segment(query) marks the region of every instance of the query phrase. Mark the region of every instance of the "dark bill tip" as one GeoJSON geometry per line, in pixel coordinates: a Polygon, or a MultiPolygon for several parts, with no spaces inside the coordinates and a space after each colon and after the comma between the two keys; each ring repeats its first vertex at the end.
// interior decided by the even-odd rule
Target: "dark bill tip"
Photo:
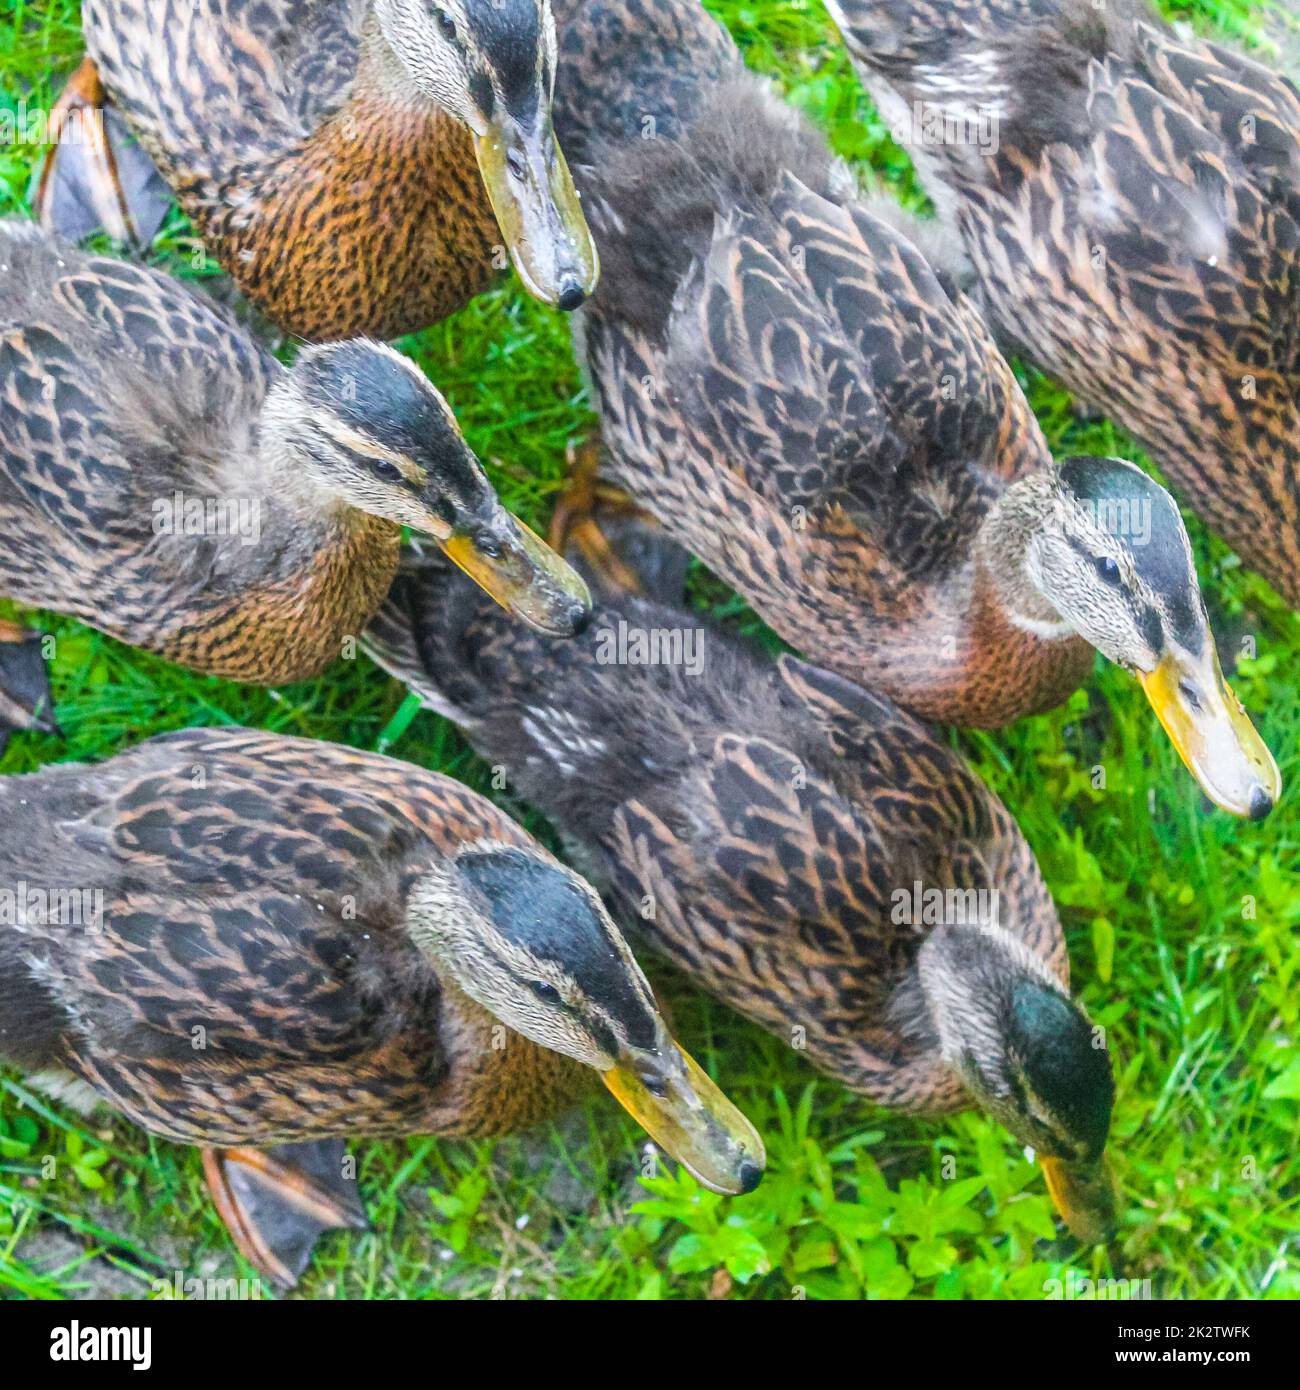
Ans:
{"type": "Polygon", "coordinates": [[[739,1179],[740,1195],[747,1195],[755,1190],[761,1182],[763,1175],[763,1169],[756,1164],[746,1161],[741,1164],[738,1175],[739,1179]]]}
{"type": "Polygon", "coordinates": [[[732,1195],[752,1193],[761,1179],[766,1161],[763,1143],[756,1130],[710,1077],[664,1033],[657,1050],[634,1057],[602,1074],[605,1085],[627,1111],[666,1152],[687,1168],[702,1185],[717,1193],[732,1195]]]}
{"type": "Polygon", "coordinates": [[[570,281],[563,287],[557,300],[557,305],[562,311],[570,313],[575,311],[585,303],[588,297],[585,288],[576,281],[570,281]]]}
{"type": "Polygon", "coordinates": [[[1208,798],[1228,813],[1258,821],[1269,813],[1282,792],[1281,777],[1275,759],[1253,726],[1239,699],[1224,680],[1212,639],[1207,632],[1203,654],[1195,658],[1179,652],[1168,652],[1150,673],[1139,673],[1138,680],[1177,752],[1208,798]]]}
{"type": "Polygon", "coordinates": [[[593,294],[599,279],[599,257],[580,199],[548,118],[523,133],[499,119],[475,144],[483,181],[512,260],[528,292],[541,301],[572,313],[593,294]]]}

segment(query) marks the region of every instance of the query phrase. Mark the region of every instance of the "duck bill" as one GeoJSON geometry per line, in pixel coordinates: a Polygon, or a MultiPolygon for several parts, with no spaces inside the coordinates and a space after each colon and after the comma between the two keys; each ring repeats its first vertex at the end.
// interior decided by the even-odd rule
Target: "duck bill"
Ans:
{"type": "Polygon", "coordinates": [[[574,637],[584,629],[591,613],[592,600],[584,580],[528,527],[503,510],[489,524],[454,533],[440,544],[447,556],[499,604],[536,631],[551,637],[574,637]]]}
{"type": "Polygon", "coordinates": [[[1253,726],[1242,705],[1224,679],[1214,645],[1207,632],[1201,658],[1192,659],[1181,653],[1168,653],[1152,673],[1138,675],[1144,691],[1181,758],[1210,800],[1232,814],[1257,820],[1267,815],[1281,794],[1281,777],[1275,760],[1253,726]]]}
{"type": "Polygon", "coordinates": [[[745,1194],[757,1187],[765,1165],[765,1150],[757,1131],[689,1055],[665,1035],[661,1045],[601,1074],[607,1088],[658,1145],[690,1171],[700,1183],[716,1193],[745,1194]]]}
{"type": "Polygon", "coordinates": [[[531,296],[571,312],[594,293],[599,277],[599,257],[562,150],[557,143],[549,116],[538,117],[531,130],[522,129],[508,115],[492,123],[485,134],[474,138],[480,172],[510,257],[531,296]]]}
{"type": "Polygon", "coordinates": [[[1105,1159],[1090,1163],[1044,1157],[1040,1160],[1051,1200],[1072,1234],[1081,1242],[1087,1244],[1103,1244],[1112,1239],[1117,1226],[1116,1197],[1113,1179],[1105,1159]]]}

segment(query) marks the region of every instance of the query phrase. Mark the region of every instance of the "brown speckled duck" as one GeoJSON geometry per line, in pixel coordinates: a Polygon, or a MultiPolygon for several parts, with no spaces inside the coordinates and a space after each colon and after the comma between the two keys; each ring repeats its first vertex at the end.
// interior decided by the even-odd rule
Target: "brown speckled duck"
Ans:
{"type": "Polygon", "coordinates": [[[643,537],[634,567],[644,594],[602,597],[591,625],[574,643],[546,645],[502,621],[442,562],[400,576],[366,639],[379,661],[462,728],[475,748],[505,773],[509,790],[538,807],[562,833],[575,859],[623,910],[620,916],[699,985],[789,1043],[796,1037],[814,1066],[878,1103],[931,1116],[980,1104],[1040,1155],[1056,1203],[1080,1239],[1105,1239],[1114,1210],[1103,1158],[1114,1090],[1106,1050],[1068,992],[1068,961],[1058,918],[1031,851],[1004,807],[940,739],[889,701],[788,655],[775,664],[658,593],[679,593],[683,571],[643,537]]]}
{"type": "MultiPolygon", "coordinates": [[[[587,617],[589,602],[583,581],[504,509],[441,396],[410,361],[386,346],[360,340],[309,348],[286,370],[200,293],[156,271],[81,253],[32,224],[0,223],[0,596],[63,613],[201,672],[269,685],[308,677],[339,656],[346,638],[359,635],[396,571],[402,525],[430,535],[518,615],[557,635],[570,635],[587,617]]],[[[41,657],[29,642],[7,641],[0,676],[11,697],[0,709],[19,725],[33,685],[21,668],[41,657]]]]}
{"type": "MultiPolygon", "coordinates": [[[[1182,521],[1168,494],[1134,466],[1117,459],[1070,459],[1057,471],[1027,402],[974,306],[921,254],[926,235],[891,206],[866,205],[819,135],[744,68],[729,36],[692,1],[594,0],[560,4],[561,60],[555,103],[557,130],[570,152],[607,273],[576,329],[600,408],[604,474],[744,596],[782,637],[819,662],[925,715],[969,726],[997,726],[1060,702],[1088,673],[1094,648],[1138,676],[1177,747],[1209,797],[1237,815],[1265,816],[1280,793],[1278,768],[1222,677],[1182,521]]],[[[592,489],[584,482],[563,520],[596,548],[582,514],[592,489]]]]}
{"type": "Polygon", "coordinates": [[[90,56],[70,84],[58,118],[83,125],[87,138],[59,145],[42,181],[39,204],[43,218],[74,238],[101,224],[119,239],[148,240],[161,219],[149,187],[151,159],[210,251],[248,297],[282,328],[313,341],[368,334],[386,338],[420,330],[488,288],[512,259],[531,294],[570,310],[590,294],[599,273],[595,253],[550,117],[556,38],[547,0],[85,0],[82,19],[90,56]],[[112,103],[107,119],[84,119],[107,101],[112,103]]]}
{"type": "Polygon", "coordinates": [[[63,765],[0,781],[0,880],[26,886],[24,913],[0,927],[0,1056],[24,1069],[35,1086],[85,1108],[103,1102],[155,1135],[205,1148],[205,1166],[218,1208],[245,1257],[281,1285],[297,1279],[321,1230],[365,1225],[354,1181],[344,1177],[343,1136],[494,1135],[537,1123],[577,1094],[588,1067],[664,1147],[716,1191],[749,1192],[762,1176],[763,1148],[752,1128],[670,1036],[639,967],[594,892],[492,805],[451,779],[372,754],[256,731],[198,729],[155,738],[98,766],[63,765]],[[75,926],[62,919],[76,884],[99,894],[75,926]]]}
{"type": "Polygon", "coordinates": [[[942,219],[960,238],[975,286],[998,332],[1029,359],[1133,432],[1196,511],[1294,605],[1300,605],[1300,94],[1293,82],[1222,46],[1172,31],[1136,0],[829,0],[870,91],[911,149],[942,219]],[[963,138],[919,142],[917,113],[963,138]]]}

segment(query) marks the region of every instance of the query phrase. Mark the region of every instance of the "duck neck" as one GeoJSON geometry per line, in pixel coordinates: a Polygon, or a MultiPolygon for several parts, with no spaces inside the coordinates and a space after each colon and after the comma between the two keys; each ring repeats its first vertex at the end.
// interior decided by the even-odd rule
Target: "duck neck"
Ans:
{"type": "Polygon", "coordinates": [[[506,1134],[537,1125],[583,1096],[594,1084],[595,1072],[569,1057],[538,1044],[506,1025],[480,996],[473,974],[452,943],[471,910],[450,863],[442,861],[424,866],[411,883],[406,897],[405,929],[411,942],[438,977],[440,994],[439,1033],[447,1064],[447,1085],[437,1091],[428,1125],[430,1132],[452,1131],[482,1136],[506,1134]]]}
{"type": "Polygon", "coordinates": [[[440,1123],[440,1113],[431,1117],[428,1132],[452,1131],[482,1137],[505,1135],[536,1127],[571,1107],[596,1088],[596,1071],[560,1053],[541,1046],[505,1025],[452,980],[443,978],[439,1030],[448,1065],[448,1083],[436,1098],[437,1111],[448,1116],[450,1123],[440,1123]]]}
{"type": "Polygon", "coordinates": [[[377,100],[391,111],[406,112],[425,117],[447,115],[438,104],[419,90],[407,69],[384,34],[372,0],[368,5],[361,27],[357,70],[349,104],[355,110],[358,105],[367,106],[377,100]]]}
{"type": "Polygon", "coordinates": [[[971,1102],[992,1109],[1005,1124],[1013,1118],[1004,1111],[1012,1093],[1009,1062],[1014,1001],[1023,984],[1054,995],[1062,994],[1062,984],[1047,961],[1040,958],[1025,941],[993,922],[976,925],[942,925],[935,928],[920,948],[915,965],[912,1035],[926,1040],[934,1057],[971,1102]]]}
{"type": "MultiPolygon", "coordinates": [[[[935,928],[920,948],[916,963],[920,1031],[932,1037],[945,1064],[960,1074],[975,1038],[988,1045],[1005,1030],[1002,1010],[1011,982],[1023,976],[1056,984],[1048,969],[1024,943],[992,919],[960,925],[943,924],[935,928]]],[[[996,909],[998,893],[990,891],[996,909]]]]}
{"type": "Polygon", "coordinates": [[[1009,486],[984,519],[976,540],[977,589],[986,603],[991,603],[1004,621],[1044,641],[1059,641],[1076,636],[1074,629],[1042,591],[1032,570],[1033,539],[1048,523],[1059,494],[1053,476],[1044,469],[1020,478],[1009,486]]]}
{"type": "Polygon", "coordinates": [[[401,530],[391,522],[360,512],[310,478],[289,440],[286,422],[276,414],[274,389],[261,418],[261,442],[244,463],[245,487],[232,466],[221,480],[220,492],[229,497],[250,497],[255,503],[256,536],[228,540],[201,575],[192,602],[178,608],[154,644],[174,661],[217,676],[269,685],[310,678],[337,658],[349,656],[348,638],[354,647],[391,582],[398,560],[401,530]],[[194,621],[194,608],[204,610],[204,622],[194,621]],[[212,582],[218,569],[222,582],[212,582]]]}
{"type": "Polygon", "coordinates": [[[356,525],[341,526],[320,539],[320,533],[286,534],[273,546],[270,536],[247,551],[256,567],[243,572],[239,554],[228,549],[223,558],[232,561],[220,589],[214,585],[212,571],[205,572],[200,588],[149,644],[175,663],[221,678],[269,686],[314,678],[335,660],[354,657],[367,623],[382,601],[398,568],[400,532],[385,522],[356,513],[356,525]]]}
{"type": "Polygon", "coordinates": [[[283,329],[311,342],[345,338],[364,332],[385,340],[418,330],[447,316],[493,283],[503,268],[497,258],[501,235],[481,178],[471,131],[417,87],[384,36],[371,9],[364,22],[356,71],[341,105],[304,135],[293,126],[287,145],[268,150],[264,165],[248,177],[248,196],[237,204],[194,197],[181,199],[202,230],[214,256],[230,271],[243,292],[283,329]]]}

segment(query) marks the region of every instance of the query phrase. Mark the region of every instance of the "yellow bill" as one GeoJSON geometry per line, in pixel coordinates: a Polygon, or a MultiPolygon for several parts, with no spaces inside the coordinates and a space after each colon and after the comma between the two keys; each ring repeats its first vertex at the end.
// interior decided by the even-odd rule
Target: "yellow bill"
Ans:
{"type": "Polygon", "coordinates": [[[502,509],[492,527],[454,533],[440,544],[446,555],[499,604],[533,628],[551,637],[573,637],[582,631],[590,617],[592,602],[586,582],[527,526],[502,509]]]}
{"type": "Polygon", "coordinates": [[[690,1056],[668,1038],[661,1047],[630,1064],[620,1064],[601,1074],[606,1086],[624,1108],[666,1152],[687,1168],[702,1185],[723,1194],[745,1194],[757,1187],[765,1165],[765,1149],[757,1131],[690,1056]]]}
{"type": "Polygon", "coordinates": [[[1112,1176],[1104,1157],[1094,1163],[1078,1162],[1041,1156],[1040,1160],[1049,1194],[1057,1210],[1076,1239],[1085,1244],[1104,1244],[1113,1238],[1117,1224],[1116,1195],[1112,1176]]]}
{"type": "Polygon", "coordinates": [[[485,134],[474,138],[481,175],[509,254],[530,295],[570,312],[594,294],[599,278],[598,253],[562,150],[557,143],[549,116],[539,117],[533,130],[521,130],[507,117],[494,122],[485,134]]]}
{"type": "Polygon", "coordinates": [[[1166,654],[1154,671],[1137,676],[1151,704],[1178,753],[1209,799],[1230,813],[1259,821],[1269,813],[1281,794],[1281,776],[1275,760],[1253,726],[1242,705],[1223,677],[1217,654],[1207,632],[1203,653],[1198,659],[1176,652],[1166,654]]]}

